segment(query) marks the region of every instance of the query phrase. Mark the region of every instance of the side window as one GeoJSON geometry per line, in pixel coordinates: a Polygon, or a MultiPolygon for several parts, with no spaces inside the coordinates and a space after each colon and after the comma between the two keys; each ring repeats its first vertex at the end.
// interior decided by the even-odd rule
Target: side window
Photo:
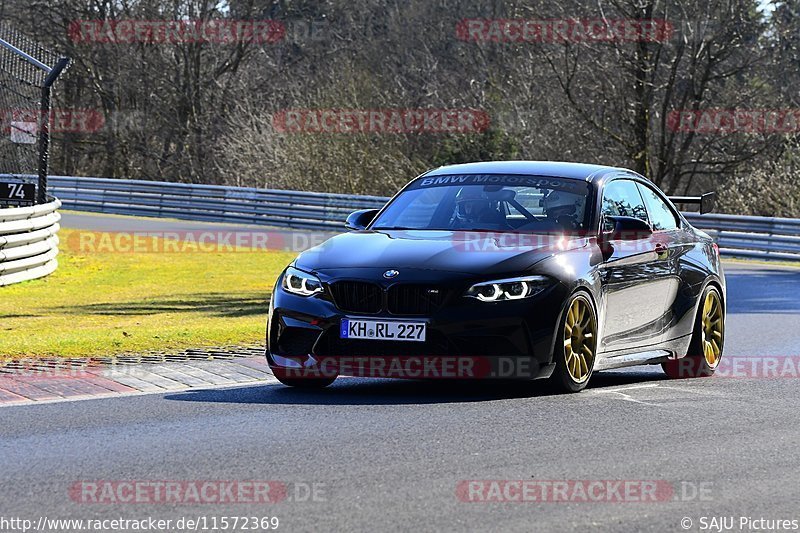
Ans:
{"type": "Polygon", "coordinates": [[[615,216],[626,216],[638,218],[649,223],[646,209],[641,195],[635,182],[627,180],[616,180],[607,184],[604,188],[602,203],[602,213],[606,215],[615,216]]]}
{"type": "Polygon", "coordinates": [[[675,215],[668,205],[664,202],[654,190],[647,186],[638,184],[640,190],[650,217],[654,231],[670,230],[678,227],[678,221],[675,215]]]}

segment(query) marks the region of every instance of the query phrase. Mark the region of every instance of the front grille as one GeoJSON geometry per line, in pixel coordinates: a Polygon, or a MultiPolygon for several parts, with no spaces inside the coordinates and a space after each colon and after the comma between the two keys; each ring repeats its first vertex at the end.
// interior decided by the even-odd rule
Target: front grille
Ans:
{"type": "Polygon", "coordinates": [[[347,312],[364,313],[378,313],[382,307],[382,298],[383,292],[380,286],[372,283],[356,281],[338,281],[331,284],[330,288],[335,305],[340,309],[347,312]]]}
{"type": "Polygon", "coordinates": [[[393,314],[400,315],[429,315],[439,309],[446,296],[446,291],[434,287],[423,285],[399,284],[391,287],[388,292],[388,311],[393,314]]]}

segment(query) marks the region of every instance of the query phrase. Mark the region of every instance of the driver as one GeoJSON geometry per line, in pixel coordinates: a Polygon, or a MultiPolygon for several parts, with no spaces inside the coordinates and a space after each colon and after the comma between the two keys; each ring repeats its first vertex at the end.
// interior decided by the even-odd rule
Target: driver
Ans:
{"type": "Polygon", "coordinates": [[[456,196],[455,222],[458,227],[472,229],[495,229],[476,226],[476,224],[490,225],[499,227],[503,225],[506,220],[502,213],[495,207],[493,202],[488,199],[478,187],[472,186],[467,186],[460,189],[456,196]]]}
{"type": "Polygon", "coordinates": [[[567,230],[573,230],[578,228],[579,224],[577,217],[577,206],[584,200],[583,196],[573,193],[557,190],[552,190],[543,199],[542,205],[548,221],[554,224],[559,228],[567,230]]]}

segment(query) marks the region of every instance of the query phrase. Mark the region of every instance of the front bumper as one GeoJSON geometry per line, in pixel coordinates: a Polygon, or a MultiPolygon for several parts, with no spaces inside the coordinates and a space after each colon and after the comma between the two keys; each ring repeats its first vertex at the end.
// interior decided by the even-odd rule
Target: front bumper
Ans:
{"type": "Polygon", "coordinates": [[[547,377],[552,373],[553,338],[567,297],[566,289],[557,281],[535,297],[518,301],[482,302],[462,296],[470,282],[457,280],[446,288],[449,295],[439,308],[424,316],[391,314],[385,310],[367,315],[342,311],[330,297],[301,297],[283,291],[279,278],[272,296],[267,327],[267,361],[275,374],[289,377],[347,375],[370,377],[478,379],[482,378],[533,379],[547,377]],[[340,326],[342,318],[359,318],[418,321],[427,322],[426,342],[414,342],[350,339],[340,339],[340,326]]]}

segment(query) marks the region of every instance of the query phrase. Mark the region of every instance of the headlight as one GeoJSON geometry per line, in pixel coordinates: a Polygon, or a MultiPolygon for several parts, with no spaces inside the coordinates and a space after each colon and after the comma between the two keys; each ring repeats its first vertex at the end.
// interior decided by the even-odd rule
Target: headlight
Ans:
{"type": "Polygon", "coordinates": [[[282,285],[285,291],[302,296],[310,296],[323,292],[322,284],[318,278],[312,275],[289,266],[284,275],[282,285]]]}
{"type": "Polygon", "coordinates": [[[508,300],[515,300],[532,297],[545,289],[549,282],[549,278],[542,276],[530,276],[526,277],[514,278],[479,283],[474,285],[467,291],[466,296],[474,298],[484,302],[492,302],[508,300]]]}

